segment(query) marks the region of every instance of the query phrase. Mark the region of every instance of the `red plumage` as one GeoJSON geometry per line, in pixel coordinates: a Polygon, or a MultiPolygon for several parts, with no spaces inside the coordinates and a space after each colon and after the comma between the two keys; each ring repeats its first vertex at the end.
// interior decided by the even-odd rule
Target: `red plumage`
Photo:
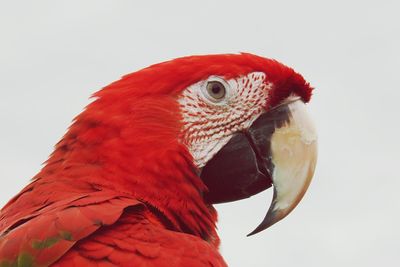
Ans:
{"type": "Polygon", "coordinates": [[[125,76],[95,94],[95,100],[75,120],[42,169],[28,186],[2,209],[0,217],[0,265],[26,261],[41,266],[55,263],[55,266],[85,266],[90,264],[104,266],[226,266],[218,252],[219,240],[215,230],[216,212],[212,206],[204,202],[202,195],[207,189],[198,176],[190,154],[179,140],[182,124],[177,98],[178,94],[188,86],[211,75],[219,75],[229,79],[254,71],[262,71],[280,89],[271,91],[268,105],[273,106],[293,92],[308,101],[312,91],[302,77],[289,68],[275,61],[249,54],[229,55],[194,56],[182,58],[155,65],[125,76]]]}

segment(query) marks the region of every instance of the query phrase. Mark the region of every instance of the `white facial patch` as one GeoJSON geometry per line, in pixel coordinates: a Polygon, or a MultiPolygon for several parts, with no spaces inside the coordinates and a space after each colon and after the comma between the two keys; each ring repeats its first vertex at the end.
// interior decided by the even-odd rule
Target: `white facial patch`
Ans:
{"type": "Polygon", "coordinates": [[[228,80],[219,77],[211,76],[206,80],[201,81],[190,86],[183,91],[178,100],[182,112],[183,122],[182,142],[187,146],[192,156],[197,167],[201,168],[231,139],[234,133],[249,128],[254,121],[263,113],[267,100],[268,93],[273,84],[265,82],[266,75],[261,72],[253,72],[241,77],[228,80]],[[214,81],[220,82],[224,85],[226,90],[224,98],[217,101],[210,101],[209,97],[205,97],[207,82],[214,81]]]}

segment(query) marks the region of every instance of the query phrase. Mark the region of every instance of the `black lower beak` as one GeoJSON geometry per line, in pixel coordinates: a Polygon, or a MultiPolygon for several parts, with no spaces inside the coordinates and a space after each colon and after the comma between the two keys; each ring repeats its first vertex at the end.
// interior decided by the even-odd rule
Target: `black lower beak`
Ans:
{"type": "Polygon", "coordinates": [[[202,179],[210,190],[205,195],[205,200],[209,203],[213,204],[234,201],[249,197],[262,191],[268,188],[272,185],[272,181],[266,166],[259,164],[256,153],[253,149],[245,133],[239,133],[232,138],[202,170],[201,175],[202,179]]]}
{"type": "MultiPolygon", "coordinates": [[[[310,178],[303,182],[304,178],[300,176],[299,181],[300,186],[294,185],[296,192],[292,192],[289,185],[293,181],[285,176],[299,176],[298,164],[302,158],[303,149],[299,149],[303,143],[304,136],[292,136],[297,133],[297,125],[303,127],[302,120],[298,121],[293,115],[297,110],[297,104],[288,103],[261,115],[251,126],[248,130],[237,133],[203,168],[200,176],[209,190],[204,197],[208,203],[213,204],[234,201],[250,197],[274,185],[274,199],[266,217],[262,223],[252,234],[263,230],[284,217],[295,207],[308,185],[310,178]],[[274,143],[284,147],[282,140],[289,143],[299,140],[299,144],[295,143],[293,150],[288,155],[284,151],[277,147],[274,143]],[[285,156],[289,162],[294,162],[293,170],[281,162],[286,160],[285,156]],[[275,169],[282,166],[285,170],[284,175],[275,169]],[[286,205],[279,205],[282,201],[286,205]],[[291,136],[286,136],[287,131],[291,136]]],[[[313,172],[315,166],[314,145],[309,149],[312,155],[310,160],[311,164],[306,163],[313,172]]],[[[313,138],[311,144],[315,143],[313,138]]]]}

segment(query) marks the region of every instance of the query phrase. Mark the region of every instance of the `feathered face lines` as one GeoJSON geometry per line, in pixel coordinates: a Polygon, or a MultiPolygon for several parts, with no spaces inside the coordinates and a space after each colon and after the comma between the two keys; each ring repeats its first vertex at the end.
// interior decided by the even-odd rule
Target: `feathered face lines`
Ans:
{"type": "Polygon", "coordinates": [[[224,80],[220,77],[212,76],[205,80],[188,87],[182,94],[179,99],[180,108],[182,113],[183,121],[183,141],[187,146],[193,157],[197,167],[203,167],[207,162],[221,147],[227,143],[234,133],[246,129],[264,110],[269,91],[273,85],[266,81],[266,75],[261,72],[254,72],[241,77],[228,80],[224,80]],[[218,81],[224,84],[225,93],[223,98],[213,100],[213,93],[208,90],[208,84],[218,81]]]}

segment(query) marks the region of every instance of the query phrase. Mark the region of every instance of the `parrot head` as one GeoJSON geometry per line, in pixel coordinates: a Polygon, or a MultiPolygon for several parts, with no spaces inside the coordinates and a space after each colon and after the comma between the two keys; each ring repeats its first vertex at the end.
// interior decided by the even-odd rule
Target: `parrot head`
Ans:
{"type": "Polygon", "coordinates": [[[229,66],[226,72],[214,73],[184,89],[179,99],[184,124],[182,141],[187,145],[201,177],[208,189],[204,196],[206,201],[213,204],[238,200],[252,196],[274,185],[274,196],[267,214],[262,222],[250,235],[262,231],[286,216],[294,209],[303,196],[312,178],[316,162],[316,134],[313,124],[307,115],[305,103],[309,101],[312,89],[299,74],[275,61],[268,60],[242,53],[239,58],[250,61],[241,65],[229,66]],[[231,67],[240,69],[249,66],[249,70],[233,74],[231,67]],[[250,66],[256,62],[261,65],[250,66]]]}
{"type": "Polygon", "coordinates": [[[306,103],[310,100],[312,89],[302,76],[290,68],[276,61],[250,54],[244,53],[185,57],[154,65],[128,75],[104,88],[94,95],[95,99],[76,119],[48,162],[49,170],[62,158],[72,166],[84,161],[94,166],[90,170],[91,184],[105,186],[130,193],[153,208],[171,228],[198,235],[206,239],[214,236],[216,215],[212,204],[234,201],[249,197],[273,186],[274,192],[272,203],[263,221],[251,234],[264,230],[290,213],[302,198],[312,178],[316,162],[316,134],[312,123],[306,112],[306,103]]]}

